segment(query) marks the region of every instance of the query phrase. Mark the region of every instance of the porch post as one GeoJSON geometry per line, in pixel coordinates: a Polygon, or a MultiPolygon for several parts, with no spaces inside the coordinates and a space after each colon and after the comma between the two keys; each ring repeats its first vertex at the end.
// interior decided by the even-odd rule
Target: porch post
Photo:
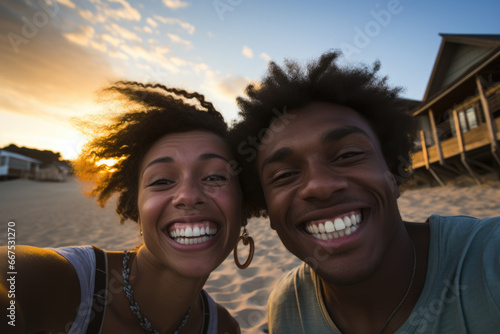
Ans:
{"type": "Polygon", "coordinates": [[[456,109],[453,109],[453,115],[455,127],[457,135],[457,139],[462,163],[476,183],[481,184],[480,180],[477,177],[470,166],[469,165],[466,159],[465,152],[465,147],[461,129],[461,127],[456,109]]]}
{"type": "Polygon", "coordinates": [[[446,185],[444,183],[430,165],[428,157],[428,153],[426,145],[424,130],[420,130],[420,136],[422,144],[422,153],[423,155],[426,168],[441,186],[442,186],[446,185]]]}
{"type": "Polygon", "coordinates": [[[496,134],[497,130],[496,128],[496,124],[492,116],[486,96],[479,75],[476,75],[476,84],[479,94],[482,107],[487,125],[491,146],[491,151],[493,156],[500,166],[500,159],[499,148],[497,142],[496,134]]]}
{"type": "Polygon", "coordinates": [[[438,134],[432,109],[429,109],[428,114],[429,112],[429,116],[431,128],[433,134],[434,142],[436,147],[439,160],[440,164],[444,166],[444,160],[441,145],[438,134]]]}

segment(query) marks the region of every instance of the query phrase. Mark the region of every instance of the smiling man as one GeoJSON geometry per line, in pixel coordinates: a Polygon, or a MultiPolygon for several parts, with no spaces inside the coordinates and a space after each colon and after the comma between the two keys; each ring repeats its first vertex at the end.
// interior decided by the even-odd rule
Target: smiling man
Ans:
{"type": "Polygon", "coordinates": [[[405,111],[398,94],[400,89],[388,87],[385,78],[378,78],[378,63],[373,67],[339,67],[336,63],[338,53],[327,53],[304,69],[294,62],[287,62],[285,70],[271,62],[268,74],[258,86],[247,86],[247,97],[238,99],[243,119],[232,131],[244,168],[246,187],[257,214],[263,211],[269,215],[271,224],[288,250],[305,262],[281,278],[268,301],[269,330],[273,333],[491,333],[500,327],[500,220],[496,218],[481,220],[469,217],[448,217],[433,215],[424,223],[403,222],[398,207],[399,188],[409,175],[413,120],[405,111]]]}

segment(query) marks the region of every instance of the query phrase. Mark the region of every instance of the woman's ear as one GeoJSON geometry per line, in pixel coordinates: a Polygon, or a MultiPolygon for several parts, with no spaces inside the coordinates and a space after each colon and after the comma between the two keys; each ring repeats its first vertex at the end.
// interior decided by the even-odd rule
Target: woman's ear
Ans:
{"type": "Polygon", "coordinates": [[[141,237],[143,236],[142,224],[140,218],[137,221],[138,226],[138,230],[141,237]]]}

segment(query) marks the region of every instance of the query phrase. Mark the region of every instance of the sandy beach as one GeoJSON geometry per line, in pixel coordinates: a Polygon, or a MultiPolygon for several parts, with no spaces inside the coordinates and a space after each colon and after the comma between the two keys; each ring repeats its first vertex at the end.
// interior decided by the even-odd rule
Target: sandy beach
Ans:
{"type": "MultiPolygon", "coordinates": [[[[100,209],[95,200],[85,197],[79,189],[78,183],[69,177],[66,183],[45,183],[27,180],[17,180],[0,182],[0,231],[0,245],[7,245],[7,225],[9,221],[15,222],[16,234],[16,244],[22,244],[43,247],[55,247],[91,244],[110,250],[123,250],[132,248],[140,241],[135,222],[128,222],[121,226],[112,201],[105,209],[100,209]]],[[[271,230],[267,219],[254,219],[249,222],[248,231],[255,241],[256,249],[254,259],[249,268],[242,270],[235,267],[232,253],[210,277],[205,287],[217,301],[226,307],[240,324],[243,334],[266,332],[266,307],[267,299],[274,285],[284,273],[301,262],[283,247],[275,232],[271,230]]],[[[489,181],[481,185],[471,185],[465,186],[451,185],[440,187],[412,189],[405,191],[399,201],[403,219],[410,221],[424,221],[431,214],[456,215],[461,214],[479,217],[500,216],[500,181],[489,181]]]]}

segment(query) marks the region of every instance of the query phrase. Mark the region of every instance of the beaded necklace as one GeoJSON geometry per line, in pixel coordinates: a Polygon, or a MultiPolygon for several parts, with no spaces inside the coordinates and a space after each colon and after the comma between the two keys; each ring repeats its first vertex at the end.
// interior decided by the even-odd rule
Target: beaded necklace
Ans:
{"type": "MultiPolygon", "coordinates": [[[[160,331],[153,329],[149,320],[142,315],[138,304],[135,300],[133,296],[133,290],[129,282],[130,271],[129,264],[130,254],[128,251],[124,251],[123,266],[122,274],[124,282],[123,289],[126,295],[130,302],[130,308],[135,315],[139,319],[141,328],[152,334],[160,334],[160,331]]],[[[178,334],[179,331],[186,323],[192,308],[193,304],[192,303],[184,317],[183,321],[174,333],[174,334],[178,334]]]]}

